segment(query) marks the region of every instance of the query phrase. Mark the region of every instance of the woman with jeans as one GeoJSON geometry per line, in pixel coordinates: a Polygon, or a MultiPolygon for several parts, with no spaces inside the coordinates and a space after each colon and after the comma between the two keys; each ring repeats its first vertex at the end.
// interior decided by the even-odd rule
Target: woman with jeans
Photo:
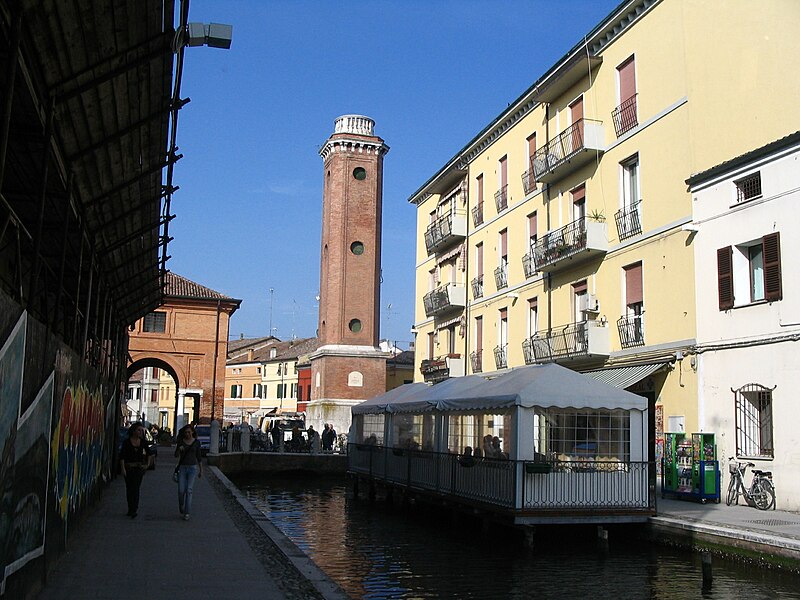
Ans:
{"type": "Polygon", "coordinates": [[[192,497],[195,478],[202,476],[202,467],[200,442],[196,438],[191,426],[185,426],[180,432],[175,454],[179,458],[178,465],[178,492],[179,510],[185,520],[189,520],[192,507],[192,497]]]}
{"type": "Polygon", "coordinates": [[[144,427],[141,422],[135,422],[128,428],[128,436],[122,445],[120,455],[120,471],[125,480],[128,511],[126,515],[134,519],[137,515],[139,502],[139,493],[142,479],[152,459],[150,450],[144,438],[144,427]]]}

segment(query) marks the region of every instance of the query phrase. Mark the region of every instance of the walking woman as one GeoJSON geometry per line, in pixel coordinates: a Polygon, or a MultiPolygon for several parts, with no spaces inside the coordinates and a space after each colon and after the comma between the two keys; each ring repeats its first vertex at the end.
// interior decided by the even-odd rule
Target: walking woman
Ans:
{"type": "Polygon", "coordinates": [[[138,421],[129,426],[127,439],[123,442],[120,454],[120,471],[125,479],[128,509],[127,516],[135,519],[138,511],[140,488],[142,479],[151,462],[151,452],[144,438],[144,426],[138,421]]]}
{"type": "Polygon", "coordinates": [[[193,486],[196,478],[202,477],[202,467],[200,442],[196,437],[192,427],[187,424],[180,432],[175,454],[178,459],[178,492],[179,510],[185,520],[189,520],[192,507],[193,486]]]}

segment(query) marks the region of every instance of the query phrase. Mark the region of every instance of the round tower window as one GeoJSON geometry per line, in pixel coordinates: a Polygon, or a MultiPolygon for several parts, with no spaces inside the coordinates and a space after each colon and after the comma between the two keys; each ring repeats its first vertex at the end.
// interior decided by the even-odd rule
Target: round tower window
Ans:
{"type": "Polygon", "coordinates": [[[363,243],[359,241],[356,241],[351,244],[350,249],[353,254],[358,255],[362,255],[364,251],[364,247],[363,243]]]}
{"type": "Polygon", "coordinates": [[[358,333],[360,332],[362,328],[362,324],[360,320],[356,319],[352,319],[349,323],[349,327],[350,331],[354,333],[358,333]]]}
{"type": "Polygon", "coordinates": [[[356,167],[353,172],[353,177],[358,180],[360,181],[365,180],[367,175],[366,170],[362,167],[356,167]]]}

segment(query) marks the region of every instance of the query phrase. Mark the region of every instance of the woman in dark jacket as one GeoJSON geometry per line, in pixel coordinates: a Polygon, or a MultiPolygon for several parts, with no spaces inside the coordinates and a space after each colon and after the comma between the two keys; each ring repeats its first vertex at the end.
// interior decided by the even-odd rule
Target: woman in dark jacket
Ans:
{"type": "Polygon", "coordinates": [[[178,465],[178,492],[179,510],[185,520],[189,520],[192,507],[193,486],[196,478],[202,477],[202,467],[200,442],[196,437],[191,426],[187,425],[180,431],[175,454],[179,458],[178,465]]]}
{"type": "Polygon", "coordinates": [[[151,452],[144,438],[144,428],[141,422],[135,422],[129,427],[127,439],[123,442],[120,453],[120,471],[125,479],[128,510],[127,515],[133,519],[137,516],[139,500],[139,495],[142,479],[151,461],[151,452]]]}

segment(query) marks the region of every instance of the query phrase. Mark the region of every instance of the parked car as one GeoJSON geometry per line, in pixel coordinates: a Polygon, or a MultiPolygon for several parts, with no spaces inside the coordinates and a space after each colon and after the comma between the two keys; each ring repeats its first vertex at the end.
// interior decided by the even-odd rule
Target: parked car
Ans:
{"type": "MultiPolygon", "coordinates": [[[[158,449],[157,441],[153,437],[149,429],[145,427],[145,442],[153,458],[152,462],[148,470],[154,470],[156,464],[158,449]]],[[[117,457],[118,457],[124,442],[128,437],[128,427],[119,427],[119,439],[117,449],[117,457]]]]}
{"type": "Polygon", "coordinates": [[[210,425],[197,425],[195,428],[196,435],[200,443],[201,451],[201,455],[205,457],[208,453],[210,448],[210,425]]]}

